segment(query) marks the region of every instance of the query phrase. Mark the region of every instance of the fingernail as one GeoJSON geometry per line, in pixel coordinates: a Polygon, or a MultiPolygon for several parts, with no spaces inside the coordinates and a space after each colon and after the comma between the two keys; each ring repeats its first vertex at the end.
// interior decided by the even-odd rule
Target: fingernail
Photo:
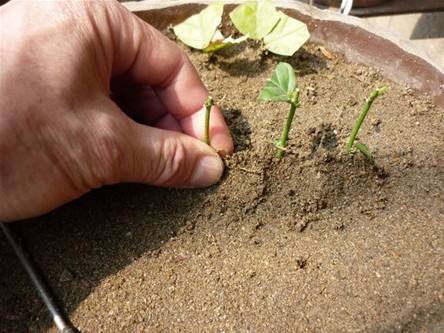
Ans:
{"type": "Polygon", "coordinates": [[[190,181],[190,186],[195,187],[205,187],[213,184],[217,182],[221,177],[223,172],[224,166],[222,160],[217,156],[213,156],[207,155],[202,157],[197,161],[193,175],[190,181]]]}

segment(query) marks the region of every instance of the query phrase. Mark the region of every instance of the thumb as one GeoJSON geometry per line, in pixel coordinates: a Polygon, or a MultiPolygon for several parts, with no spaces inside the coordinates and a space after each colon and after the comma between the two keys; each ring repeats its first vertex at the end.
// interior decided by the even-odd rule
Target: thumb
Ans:
{"type": "Polygon", "coordinates": [[[123,181],[146,183],[152,185],[168,187],[205,187],[216,183],[222,176],[224,165],[220,157],[212,148],[200,141],[190,136],[180,133],[146,126],[133,122],[130,128],[130,133],[126,142],[131,146],[126,150],[128,154],[123,164],[124,168],[121,174],[123,181]]]}

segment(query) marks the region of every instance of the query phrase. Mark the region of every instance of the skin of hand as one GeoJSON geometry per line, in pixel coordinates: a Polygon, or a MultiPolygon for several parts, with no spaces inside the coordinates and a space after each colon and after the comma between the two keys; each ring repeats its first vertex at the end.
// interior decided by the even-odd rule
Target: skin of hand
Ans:
{"type": "Polygon", "coordinates": [[[211,117],[211,148],[199,140],[203,135],[204,111],[202,106],[208,95],[207,91],[190,61],[175,44],[152,27],[129,12],[117,2],[108,0],[84,1],[79,0],[51,1],[23,1],[15,0],[0,8],[0,221],[13,221],[43,214],[86,193],[92,189],[121,182],[137,182],[166,187],[206,187],[218,181],[223,171],[223,163],[217,152],[222,155],[233,152],[233,145],[229,130],[219,109],[213,106],[211,117]]]}

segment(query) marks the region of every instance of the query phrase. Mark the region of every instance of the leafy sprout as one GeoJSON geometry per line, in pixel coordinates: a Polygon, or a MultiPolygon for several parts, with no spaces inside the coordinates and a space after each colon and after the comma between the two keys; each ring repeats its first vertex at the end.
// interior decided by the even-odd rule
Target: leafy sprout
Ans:
{"type": "Polygon", "coordinates": [[[276,10],[271,0],[260,0],[258,1],[250,1],[235,8],[230,14],[230,18],[237,29],[243,34],[253,39],[263,40],[266,49],[276,54],[287,56],[291,56],[309,39],[310,35],[306,25],[302,22],[288,16],[281,12],[276,10]]]}
{"type": "Polygon", "coordinates": [[[299,90],[296,84],[296,75],[294,70],[290,64],[281,61],[277,66],[270,80],[268,80],[264,88],[260,91],[259,99],[265,101],[275,101],[286,102],[290,104],[290,108],[280,139],[274,143],[277,150],[276,156],[280,159],[283,157],[287,146],[289,133],[296,109],[300,105],[299,96],[299,90]]]}
{"type": "Polygon", "coordinates": [[[363,143],[359,142],[355,142],[358,133],[366,116],[372,105],[374,101],[377,97],[382,95],[388,90],[388,86],[383,86],[373,91],[367,99],[353,129],[347,144],[347,151],[352,154],[358,150],[369,160],[373,160],[373,157],[368,147],[363,143]]]}
{"type": "Polygon", "coordinates": [[[197,14],[193,15],[173,28],[176,35],[183,43],[193,48],[203,50],[204,52],[211,53],[230,45],[240,43],[249,38],[259,40],[263,40],[265,48],[276,54],[287,56],[291,56],[308,40],[310,35],[306,25],[302,22],[288,16],[281,12],[276,10],[271,0],[259,0],[257,1],[249,1],[236,7],[230,14],[230,18],[237,29],[244,35],[239,38],[224,37],[218,28],[221,23],[224,6],[222,2],[218,1],[211,4],[197,14]]]}
{"type": "Polygon", "coordinates": [[[183,22],[177,25],[173,28],[175,34],[183,43],[193,48],[202,50],[209,53],[214,52],[229,45],[239,43],[247,39],[244,36],[238,39],[234,39],[230,37],[225,38],[218,29],[222,19],[224,4],[220,0],[209,5],[199,13],[191,16],[183,22]]]}

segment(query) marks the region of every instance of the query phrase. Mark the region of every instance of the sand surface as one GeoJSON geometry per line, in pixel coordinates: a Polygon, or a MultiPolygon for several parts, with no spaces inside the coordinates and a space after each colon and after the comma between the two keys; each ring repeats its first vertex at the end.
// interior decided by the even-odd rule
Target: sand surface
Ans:
{"type": "MultiPolygon", "coordinates": [[[[302,105],[297,111],[285,159],[277,161],[271,141],[279,136],[288,108],[287,104],[261,103],[256,100],[258,93],[280,59],[263,52],[259,46],[250,43],[212,57],[186,49],[227,118],[236,141],[236,154],[226,159],[227,171],[220,184],[204,190],[168,190],[139,185],[121,185],[98,190],[48,215],[16,226],[76,326],[84,332],[444,332],[444,112],[433,105],[427,96],[414,96],[410,89],[388,82],[374,69],[347,63],[339,56],[311,43],[289,60],[298,71],[302,105]],[[390,91],[376,101],[359,135],[374,154],[374,164],[359,154],[347,155],[345,144],[365,97],[375,88],[384,84],[390,85],[390,91]]],[[[0,236],[0,332],[53,332],[48,315],[5,241],[0,236]]]]}

